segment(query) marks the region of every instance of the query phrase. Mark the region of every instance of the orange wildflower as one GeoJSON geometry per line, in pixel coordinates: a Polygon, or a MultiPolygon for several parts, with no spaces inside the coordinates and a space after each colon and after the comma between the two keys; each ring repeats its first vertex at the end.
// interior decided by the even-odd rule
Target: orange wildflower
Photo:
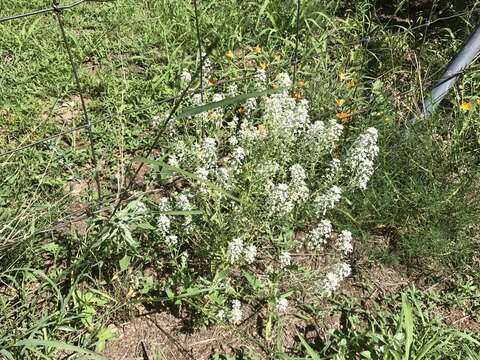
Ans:
{"type": "Polygon", "coordinates": [[[472,107],[472,103],[470,102],[462,102],[459,106],[460,110],[464,112],[470,111],[472,107]]]}
{"type": "Polygon", "coordinates": [[[345,121],[345,122],[349,120],[350,119],[350,115],[348,113],[344,112],[340,112],[336,114],[337,119],[339,119],[341,121],[345,121]]]}

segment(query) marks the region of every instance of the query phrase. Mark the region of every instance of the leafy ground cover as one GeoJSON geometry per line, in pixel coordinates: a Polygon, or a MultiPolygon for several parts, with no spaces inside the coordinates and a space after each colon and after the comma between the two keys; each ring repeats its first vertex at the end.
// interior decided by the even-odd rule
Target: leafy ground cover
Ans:
{"type": "MultiPolygon", "coordinates": [[[[296,3],[292,1],[199,1],[199,24],[208,63],[204,64],[202,80],[194,78],[199,61],[193,6],[187,1],[88,2],[63,14],[90,116],[104,201],[99,211],[71,224],[67,220],[51,231],[38,233],[59,219],[98,203],[87,132],[71,132],[22,151],[10,153],[14,148],[82,125],[81,105],[55,19],[51,14],[0,24],[0,142],[1,146],[0,235],[0,358],[136,358],[291,359],[295,358],[370,359],[477,359],[480,345],[478,335],[478,195],[479,101],[476,65],[469,69],[432,118],[412,124],[408,121],[419,113],[419,101],[478,20],[476,1],[464,9],[448,2],[301,2],[299,44],[300,63],[294,84],[291,62],[296,46],[296,3]],[[164,100],[180,93],[193,77],[194,88],[205,87],[183,101],[148,158],[146,152],[176,102],[164,100]],[[117,200],[139,167],[122,207],[111,217],[113,208],[109,199],[117,200]]],[[[9,1],[0,3],[0,17],[49,6],[48,1],[9,1]]]]}

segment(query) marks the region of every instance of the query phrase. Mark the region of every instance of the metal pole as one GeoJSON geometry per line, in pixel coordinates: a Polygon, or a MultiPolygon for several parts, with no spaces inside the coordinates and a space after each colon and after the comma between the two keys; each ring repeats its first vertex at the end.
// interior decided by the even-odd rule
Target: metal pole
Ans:
{"type": "Polygon", "coordinates": [[[480,51],[480,27],[479,25],[470,36],[456,56],[452,59],[443,75],[433,88],[431,93],[427,99],[423,99],[423,107],[421,115],[412,119],[411,122],[414,123],[420,119],[426,118],[433,114],[436,107],[448,93],[450,89],[454,86],[460,76],[464,71],[473,61],[480,51]]]}

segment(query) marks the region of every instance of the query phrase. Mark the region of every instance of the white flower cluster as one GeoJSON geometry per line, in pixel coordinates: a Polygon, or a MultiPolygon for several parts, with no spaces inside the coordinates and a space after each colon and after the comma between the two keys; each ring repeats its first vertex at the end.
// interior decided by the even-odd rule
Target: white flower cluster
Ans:
{"type": "Polygon", "coordinates": [[[342,190],[338,186],[334,185],[324,194],[317,196],[314,201],[317,213],[324,216],[328,210],[333,209],[340,200],[341,198],[342,190]]]}
{"type": "Polygon", "coordinates": [[[267,78],[266,71],[260,68],[256,71],[255,75],[255,79],[257,83],[257,87],[260,88],[264,88],[266,84],[267,80],[267,78]]]}
{"type": "Polygon", "coordinates": [[[200,145],[196,144],[195,149],[196,147],[196,153],[199,160],[203,167],[207,168],[211,168],[216,165],[217,157],[217,145],[215,139],[209,137],[205,137],[200,145]]]}
{"type": "Polygon", "coordinates": [[[346,163],[353,175],[353,184],[360,189],[366,189],[367,184],[374,171],[374,161],[378,154],[379,150],[377,145],[378,133],[375,128],[368,128],[364,133],[360,135],[353,145],[349,153],[346,163]]]}
{"type": "Polygon", "coordinates": [[[347,230],[343,230],[339,236],[338,236],[336,241],[338,249],[340,250],[343,255],[346,255],[352,252],[353,250],[352,240],[352,236],[351,232],[347,230]]]}
{"type": "Polygon", "coordinates": [[[245,247],[242,238],[235,238],[228,243],[227,255],[228,261],[232,264],[238,263],[242,259],[242,255],[246,263],[250,264],[254,262],[256,257],[257,251],[256,247],[254,245],[250,245],[245,247]]]}
{"type": "Polygon", "coordinates": [[[351,274],[351,268],[349,264],[341,262],[334,265],[331,271],[327,273],[320,286],[320,290],[324,293],[329,296],[337,289],[341,281],[342,281],[351,274]]]}
{"type": "Polygon", "coordinates": [[[282,269],[291,265],[291,256],[289,252],[287,251],[284,252],[283,251],[279,258],[279,262],[282,269]]]}
{"type": "Polygon", "coordinates": [[[229,320],[230,323],[236,325],[240,323],[242,319],[243,315],[243,313],[241,307],[241,302],[236,299],[231,301],[231,308],[229,320]]]}
{"type": "Polygon", "coordinates": [[[289,185],[282,183],[278,184],[271,184],[270,189],[270,195],[268,199],[268,203],[270,210],[272,214],[281,215],[286,215],[292,212],[295,206],[295,203],[289,194],[289,185]]]}
{"type": "Polygon", "coordinates": [[[187,85],[191,82],[192,78],[192,76],[190,72],[188,70],[184,69],[182,72],[180,80],[181,80],[181,86],[183,87],[187,85]]]}
{"type": "Polygon", "coordinates": [[[330,221],[326,219],[319,221],[321,222],[306,235],[305,240],[306,244],[309,249],[321,249],[323,245],[327,243],[328,239],[331,237],[332,229],[332,225],[330,221]]]}
{"type": "MultiPolygon", "coordinates": [[[[278,94],[274,94],[266,98],[265,97],[264,110],[264,119],[274,133],[289,138],[293,138],[306,128],[310,121],[308,113],[308,102],[305,100],[298,102],[288,94],[288,90],[278,94]]],[[[279,80],[280,86],[286,85],[290,86],[292,84],[288,74],[279,74],[279,80]]]]}
{"type": "Polygon", "coordinates": [[[291,180],[290,187],[290,195],[293,201],[299,203],[306,201],[309,195],[309,189],[305,181],[306,177],[305,171],[303,167],[299,164],[295,164],[290,167],[291,180]]]}
{"type": "Polygon", "coordinates": [[[288,300],[285,298],[279,298],[281,299],[277,299],[275,306],[277,312],[280,313],[284,313],[287,311],[288,307],[288,300]]]}
{"type": "Polygon", "coordinates": [[[339,159],[335,158],[333,158],[328,167],[326,177],[327,181],[330,181],[334,179],[338,174],[340,170],[341,166],[341,162],[339,159]]]}

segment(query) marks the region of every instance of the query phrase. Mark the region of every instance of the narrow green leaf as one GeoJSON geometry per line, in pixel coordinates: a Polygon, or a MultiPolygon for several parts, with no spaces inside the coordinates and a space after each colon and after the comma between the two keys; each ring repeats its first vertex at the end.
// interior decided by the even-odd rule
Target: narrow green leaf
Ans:
{"type": "Polygon", "coordinates": [[[271,94],[278,93],[286,90],[283,88],[278,88],[276,89],[271,89],[267,90],[248,93],[225,99],[217,102],[213,102],[203,105],[186,109],[186,110],[176,116],[177,121],[178,120],[190,117],[213,109],[221,107],[225,107],[231,105],[242,103],[251,98],[255,98],[271,94]]]}
{"type": "Polygon", "coordinates": [[[321,360],[320,356],[319,355],[306,341],[300,334],[297,334],[300,340],[308,355],[314,360],[321,360]]]}
{"type": "Polygon", "coordinates": [[[107,358],[96,353],[92,351],[76,346],[66,343],[58,341],[50,341],[29,339],[27,340],[21,340],[16,342],[14,346],[21,347],[52,347],[61,350],[70,351],[75,353],[87,355],[90,358],[97,360],[108,360],[107,358]]]}
{"type": "Polygon", "coordinates": [[[405,352],[405,358],[409,360],[410,350],[411,346],[413,342],[413,338],[414,324],[412,309],[405,294],[402,294],[402,304],[403,324],[405,331],[406,335],[405,352]]]}

